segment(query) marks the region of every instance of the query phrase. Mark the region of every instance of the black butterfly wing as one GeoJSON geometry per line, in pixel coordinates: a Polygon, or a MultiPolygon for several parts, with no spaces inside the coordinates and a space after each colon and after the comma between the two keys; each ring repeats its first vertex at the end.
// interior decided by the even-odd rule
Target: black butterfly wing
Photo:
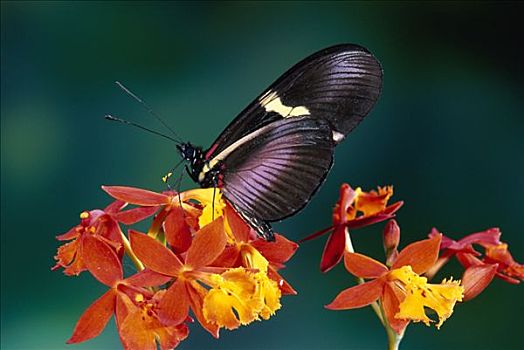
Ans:
{"type": "Polygon", "coordinates": [[[379,63],[371,53],[364,48],[357,45],[343,44],[324,49],[306,58],[291,68],[278,79],[230,123],[206,153],[206,158],[210,159],[236,141],[261,127],[291,115],[308,117],[327,121],[337,143],[355,127],[372,108],[380,95],[382,84],[382,69],[379,63]]]}
{"type": "Polygon", "coordinates": [[[270,222],[280,220],[295,213],[305,206],[310,198],[323,182],[332,165],[333,153],[335,144],[332,139],[332,131],[327,122],[321,119],[297,117],[279,120],[267,126],[263,133],[243,144],[225,158],[222,165],[223,184],[222,191],[226,197],[244,216],[270,222]]]}

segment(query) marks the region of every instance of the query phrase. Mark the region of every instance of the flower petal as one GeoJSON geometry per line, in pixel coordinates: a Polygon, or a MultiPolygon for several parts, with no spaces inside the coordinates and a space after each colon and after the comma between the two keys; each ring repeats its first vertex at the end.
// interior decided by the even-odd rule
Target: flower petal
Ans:
{"type": "Polygon", "coordinates": [[[250,244],[261,253],[269,262],[274,263],[283,263],[289,260],[298,248],[298,244],[294,242],[289,240],[283,236],[275,233],[275,241],[269,242],[263,239],[257,239],[250,244]]]}
{"type": "Polygon", "coordinates": [[[248,242],[249,234],[251,229],[239,215],[233,207],[226,201],[226,206],[225,211],[226,221],[237,243],[242,242],[248,242]]]}
{"type": "Polygon", "coordinates": [[[223,251],[227,242],[227,238],[224,231],[223,217],[220,217],[202,228],[197,232],[189,250],[187,251],[186,264],[194,268],[205,266],[214,261],[223,251]]]}
{"type": "Polygon", "coordinates": [[[271,265],[270,267],[269,265],[267,275],[268,273],[269,278],[273,279],[277,284],[279,287],[281,291],[282,295],[297,295],[298,293],[271,265]]]}
{"type": "Polygon", "coordinates": [[[334,310],[344,310],[364,307],[374,302],[381,296],[384,285],[384,279],[379,278],[347,289],[338,294],[336,298],[329,304],[325,306],[327,309],[334,310]]]}
{"type": "Polygon", "coordinates": [[[326,243],[321,259],[320,268],[322,272],[327,272],[340,262],[345,248],[345,228],[342,226],[337,226],[329,237],[326,243]]]}
{"type": "Polygon", "coordinates": [[[119,212],[114,214],[114,218],[118,221],[126,225],[131,225],[141,221],[152,215],[159,209],[155,206],[151,207],[141,207],[135,208],[128,210],[119,212]]]}
{"type": "Polygon", "coordinates": [[[87,308],[78,321],[71,337],[67,342],[69,344],[82,342],[98,336],[102,331],[113,314],[115,309],[115,294],[113,290],[109,290],[87,308]]]}
{"type": "Polygon", "coordinates": [[[154,287],[162,285],[168,283],[172,278],[171,276],[167,276],[153,271],[147,268],[125,279],[128,284],[139,287],[154,287]]]}
{"type": "Polygon", "coordinates": [[[406,265],[411,266],[413,271],[418,274],[421,274],[425,272],[434,265],[438,258],[441,239],[441,235],[436,235],[433,237],[428,239],[415,242],[405,247],[399,254],[392,267],[393,270],[406,265]]]}
{"type": "Polygon", "coordinates": [[[178,254],[185,252],[190,247],[192,239],[191,231],[186,221],[186,215],[183,209],[177,206],[173,206],[166,218],[164,222],[165,232],[166,239],[173,251],[178,254]]]}
{"type": "Polygon", "coordinates": [[[385,187],[379,187],[378,192],[373,190],[369,192],[361,192],[358,196],[355,201],[355,208],[360,211],[366,216],[373,215],[383,210],[386,206],[388,200],[393,194],[393,186],[387,186],[385,187]]]}
{"type": "Polygon", "coordinates": [[[186,289],[185,282],[181,279],[177,279],[169,288],[159,303],[159,318],[164,324],[175,325],[182,323],[188,315],[189,309],[189,301],[186,289]]]}
{"type": "Polygon", "coordinates": [[[231,330],[250,323],[257,319],[259,314],[264,307],[264,301],[259,293],[260,283],[256,278],[254,274],[250,273],[247,269],[241,268],[237,268],[226,271],[221,275],[213,275],[215,286],[207,294],[204,300],[203,313],[208,322],[213,323],[231,330]]]}
{"type": "Polygon", "coordinates": [[[485,265],[472,266],[466,269],[463,275],[462,281],[462,285],[464,288],[464,302],[472,299],[481,293],[491,282],[496,274],[498,265],[496,264],[487,264],[485,265]]]}
{"type": "Polygon", "coordinates": [[[137,231],[129,230],[131,246],[134,252],[144,265],[154,271],[169,276],[177,276],[183,266],[182,262],[178,258],[175,254],[155,239],[137,231]]]}
{"type": "Polygon", "coordinates": [[[357,253],[353,253],[345,252],[344,257],[344,263],[347,271],[356,276],[359,277],[368,279],[373,278],[377,278],[388,272],[388,268],[381,263],[367,256],[357,253]]]}
{"type": "Polygon", "coordinates": [[[355,229],[367,226],[387,220],[392,218],[396,215],[393,214],[402,207],[403,203],[401,200],[387,207],[382,211],[378,213],[368,216],[362,216],[348,222],[346,226],[351,229],[355,229]]]}
{"type": "Polygon", "coordinates": [[[394,285],[387,282],[384,287],[384,292],[381,300],[382,304],[387,321],[390,326],[397,334],[401,334],[401,333],[406,327],[409,323],[409,320],[395,318],[395,315],[399,312],[400,298],[404,298],[399,294],[403,293],[399,291],[398,296],[395,292],[394,285]]]}
{"type": "Polygon", "coordinates": [[[124,208],[127,204],[125,201],[117,200],[115,201],[114,201],[106,207],[105,207],[103,211],[108,214],[114,214],[118,212],[124,208]]]}
{"type": "Polygon", "coordinates": [[[448,249],[459,250],[466,249],[467,246],[471,244],[492,245],[496,245],[501,243],[500,240],[501,232],[499,228],[491,228],[484,231],[471,234],[468,235],[448,247],[448,249]]]}
{"type": "Polygon", "coordinates": [[[207,293],[206,289],[196,282],[192,282],[185,285],[188,293],[191,308],[195,316],[204,329],[206,329],[213,337],[218,338],[219,336],[219,326],[213,323],[207,321],[203,314],[203,307],[204,299],[207,293]]]}
{"type": "MultiPolygon", "coordinates": [[[[119,327],[119,332],[126,349],[157,350],[157,341],[161,350],[168,349],[172,349],[178,345],[180,341],[186,338],[189,332],[185,324],[174,325],[176,326],[162,324],[154,312],[151,312],[150,307],[154,307],[154,300],[146,302],[149,304],[138,307],[132,305],[127,316],[123,321],[119,327]]],[[[154,296],[155,300],[158,295],[165,291],[160,291],[154,296]]]]}
{"type": "Polygon", "coordinates": [[[102,186],[102,189],[112,197],[119,200],[133,204],[137,205],[146,206],[154,206],[165,205],[170,204],[170,197],[164,194],[160,194],[155,192],[133,187],[119,186],[102,186]]]}
{"type": "Polygon", "coordinates": [[[82,255],[85,264],[87,268],[95,278],[105,285],[112,287],[117,281],[122,280],[123,276],[122,265],[113,249],[110,248],[108,244],[93,236],[84,236],[81,244],[82,255]]]}
{"type": "Polygon", "coordinates": [[[69,240],[71,240],[75,238],[81,234],[78,232],[82,232],[82,226],[78,225],[77,225],[65,233],[60,235],[56,236],[56,239],[60,241],[69,240]]]}

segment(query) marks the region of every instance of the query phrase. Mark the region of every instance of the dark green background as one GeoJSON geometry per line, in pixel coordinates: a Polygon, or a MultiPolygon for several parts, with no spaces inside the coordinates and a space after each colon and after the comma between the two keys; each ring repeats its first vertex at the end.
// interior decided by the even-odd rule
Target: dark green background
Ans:
{"type": "MultiPolygon", "coordinates": [[[[81,312],[106,289],[86,274],[74,279],[50,270],[58,243],[53,238],[76,224],[81,210],[105,206],[110,200],[100,189],[101,184],[133,185],[162,191],[161,175],[179,159],[172,144],[154,136],[104,121],[102,117],[108,111],[161,130],[160,126],[112,84],[118,78],[146,99],[184,139],[208,146],[227,123],[281,73],[308,54],[335,43],[350,42],[367,46],[383,63],[385,79],[382,97],[370,116],[336,150],[336,164],[323,187],[303,212],[275,226],[293,240],[329,225],[332,206],[344,181],[367,188],[393,183],[396,198],[407,202],[399,214],[403,244],[423,238],[433,225],[453,237],[499,225],[517,260],[524,261],[523,237],[524,157],[522,17],[523,6],[515,4],[431,3],[123,3],[1,2],[2,43],[1,48],[1,195],[1,348],[6,349],[71,349],[116,348],[120,346],[113,323],[99,338],[78,346],[64,345],[81,312]]],[[[385,334],[370,309],[336,312],[322,308],[342,289],[355,283],[341,266],[324,276],[317,269],[324,239],[303,244],[284,273],[300,294],[282,299],[283,307],[270,321],[257,323],[233,332],[224,331],[217,342],[195,324],[181,349],[221,348],[324,349],[385,349],[385,334]]],[[[522,287],[496,281],[479,298],[458,307],[440,331],[420,325],[410,325],[403,343],[403,349],[516,349],[522,342],[522,287]]],[[[380,225],[354,234],[355,248],[381,259],[380,225]]],[[[451,266],[455,278],[461,274],[451,266]]]]}

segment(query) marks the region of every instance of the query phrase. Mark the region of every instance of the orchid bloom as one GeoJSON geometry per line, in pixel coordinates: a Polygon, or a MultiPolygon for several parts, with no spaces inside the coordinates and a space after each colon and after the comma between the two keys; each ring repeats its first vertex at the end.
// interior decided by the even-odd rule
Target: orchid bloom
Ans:
{"type": "Polygon", "coordinates": [[[105,243],[91,236],[87,236],[83,240],[84,261],[88,269],[96,279],[110,288],[86,310],[80,318],[68,343],[77,343],[85,341],[99,335],[114,313],[121,338],[126,349],[157,349],[157,341],[161,349],[170,349],[174,347],[189,334],[187,326],[181,322],[176,325],[166,325],[161,322],[158,316],[157,300],[162,294],[154,294],[144,287],[156,286],[166,283],[168,278],[147,270],[125,279],[123,277],[122,266],[115,252],[105,243]]]}
{"type": "Polygon", "coordinates": [[[322,272],[327,272],[339,263],[342,258],[344,252],[351,243],[348,233],[348,229],[354,229],[367,226],[376,223],[392,218],[397,210],[402,206],[403,202],[397,202],[391,205],[387,206],[387,202],[393,194],[393,189],[391,186],[385,187],[379,187],[377,191],[363,192],[360,187],[354,190],[347,184],[342,184],[340,188],[340,197],[333,211],[333,225],[303,239],[302,241],[311,240],[332,231],[323,250],[320,266],[322,272]]]}
{"type": "Polygon", "coordinates": [[[441,238],[439,234],[432,238],[410,244],[400,252],[390,268],[375,260],[362,254],[346,252],[344,256],[344,261],[347,271],[356,276],[363,279],[371,279],[369,281],[342,291],[326,308],[333,310],[340,310],[364,307],[380,300],[386,320],[391,328],[400,335],[411,320],[417,322],[421,321],[428,325],[431,321],[425,312],[424,308],[434,309],[439,318],[437,329],[452,314],[455,303],[462,300],[463,289],[460,285],[460,281],[445,280],[440,284],[428,284],[426,278],[421,275],[434,265],[437,259],[441,238]]]}
{"type": "Polygon", "coordinates": [[[150,207],[142,207],[121,211],[127,204],[125,202],[117,200],[102,210],[97,209],[89,211],[85,211],[80,214],[81,222],[66,233],[55,237],[61,241],[71,241],[59,247],[55,259],[57,263],[52,269],[53,271],[63,266],[65,275],[77,275],[86,269],[84,262],[84,254],[82,248],[83,242],[83,238],[87,236],[92,236],[103,241],[112,247],[117,252],[119,256],[122,256],[122,232],[118,222],[130,225],[142,220],[154,214],[157,209],[150,207]]]}

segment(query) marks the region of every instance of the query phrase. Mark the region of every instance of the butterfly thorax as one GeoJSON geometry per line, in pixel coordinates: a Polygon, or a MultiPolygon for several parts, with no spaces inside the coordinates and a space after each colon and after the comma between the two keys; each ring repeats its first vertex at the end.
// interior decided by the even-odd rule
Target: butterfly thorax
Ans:
{"type": "Polygon", "coordinates": [[[216,187],[218,184],[219,172],[218,165],[210,169],[209,162],[205,159],[205,154],[201,147],[195,146],[188,142],[177,146],[181,156],[188,164],[186,166],[186,170],[192,179],[194,181],[199,184],[203,188],[216,187]]]}

